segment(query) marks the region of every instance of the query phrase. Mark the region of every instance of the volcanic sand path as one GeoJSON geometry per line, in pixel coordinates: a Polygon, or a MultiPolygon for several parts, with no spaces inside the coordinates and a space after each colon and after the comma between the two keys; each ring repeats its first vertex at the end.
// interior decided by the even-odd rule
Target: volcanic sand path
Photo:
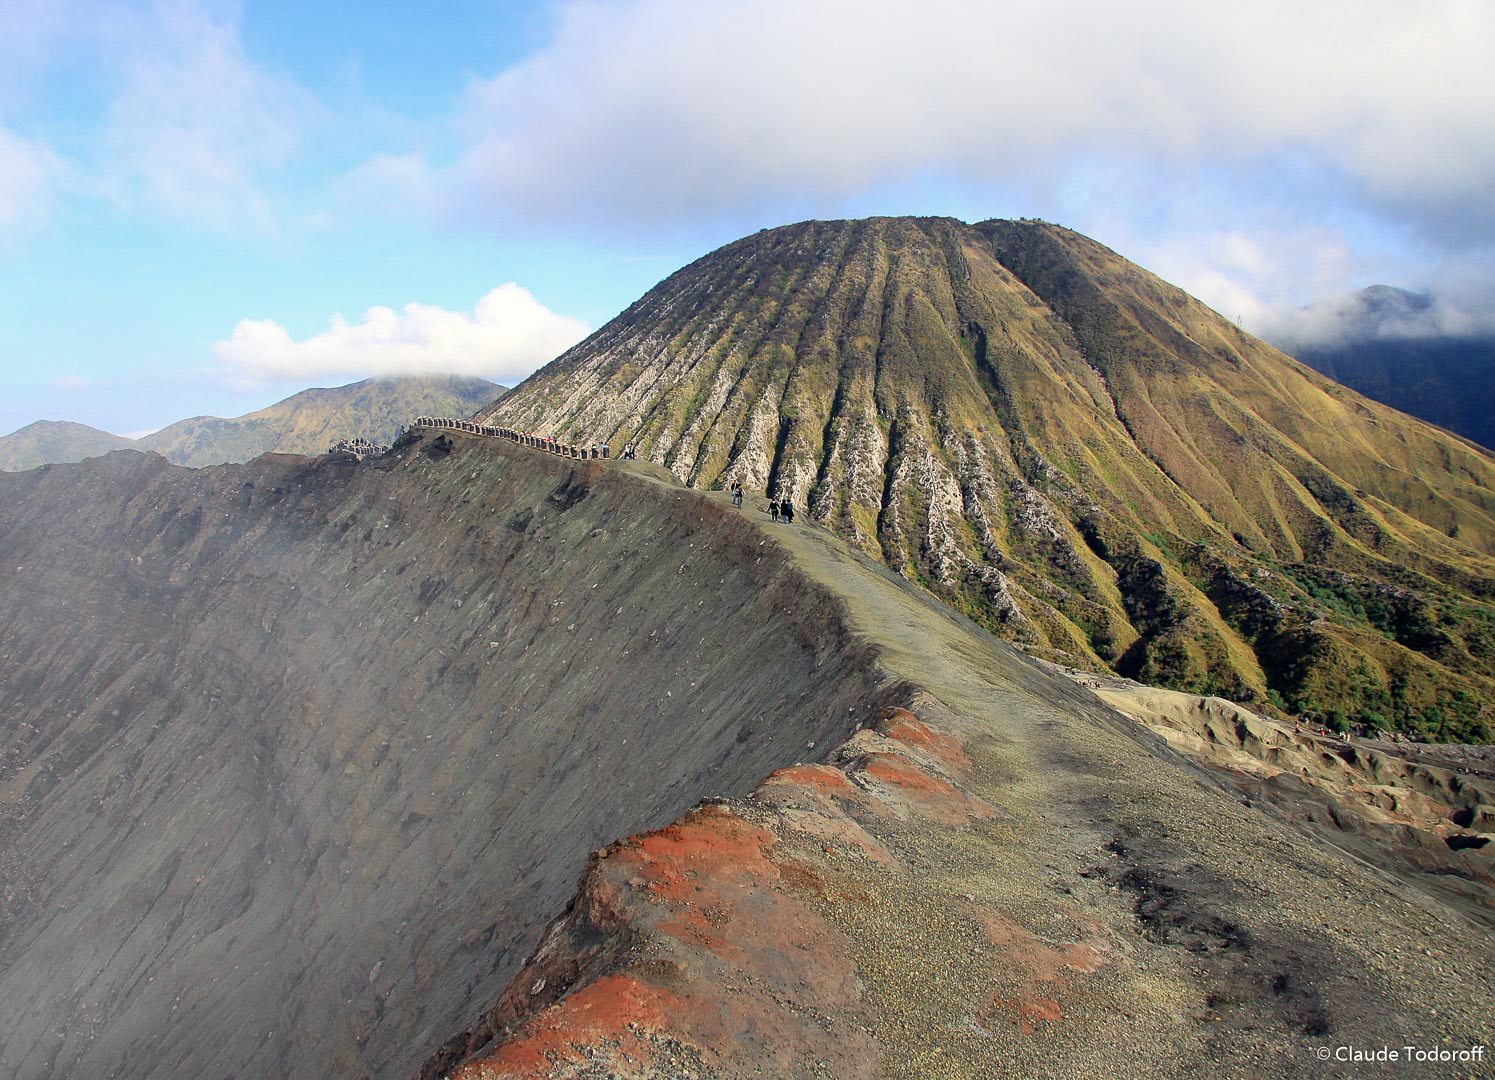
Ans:
{"type": "MultiPolygon", "coordinates": [[[[1490,1040],[1489,988],[1495,985],[1495,952],[1487,935],[1419,892],[1241,802],[1155,736],[1106,707],[1088,691],[1050,673],[813,524],[776,525],[750,504],[741,509],[792,554],[805,573],[842,597],[853,629],[878,644],[888,674],[928,693],[915,695],[919,717],[963,743],[971,765],[963,786],[995,808],[994,820],[973,826],[922,826],[884,839],[911,872],[862,871],[862,891],[826,896],[822,911],[847,933],[869,1010],[865,1023],[879,1044],[886,1076],[1182,1076],[1207,1064],[1214,1075],[1333,1075],[1318,1055],[1344,1047],[1464,1048],[1490,1040]]],[[[1492,1075],[1488,1065],[1361,1064],[1354,1075],[1492,1075]]],[[[662,471],[630,463],[628,471],[669,483],[662,471]]]]}

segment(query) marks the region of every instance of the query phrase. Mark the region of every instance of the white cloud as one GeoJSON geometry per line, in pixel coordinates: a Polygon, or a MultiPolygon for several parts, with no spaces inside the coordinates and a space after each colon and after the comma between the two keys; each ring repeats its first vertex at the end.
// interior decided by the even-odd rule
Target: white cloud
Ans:
{"type": "Polygon", "coordinates": [[[1299,309],[1279,314],[1264,331],[1267,338],[1288,351],[1304,348],[1355,344],[1370,341],[1413,340],[1419,339],[1489,337],[1495,334],[1495,318],[1489,312],[1468,311],[1451,298],[1384,287],[1373,287],[1362,291],[1331,297],[1299,309]]]}
{"type": "Polygon", "coordinates": [[[57,377],[50,382],[55,389],[66,391],[78,391],[92,389],[93,381],[76,373],[57,377]]]}
{"type": "Polygon", "coordinates": [[[448,180],[458,213],[478,210],[510,223],[535,215],[548,222],[668,222],[755,212],[800,200],[819,207],[932,171],[961,182],[1040,189],[1070,168],[1080,153],[1091,170],[1139,156],[1177,168],[1272,169],[1283,157],[1306,155],[1350,193],[1437,224],[1451,213],[1477,217],[1495,231],[1495,64],[1495,5],[1467,0],[1291,0],[1229,5],[1163,0],[1115,4],[1078,0],[927,0],[913,9],[898,0],[628,0],[618,3],[573,2],[563,7],[554,39],[530,59],[471,89],[463,120],[470,148],[448,180]]]}
{"type": "Polygon", "coordinates": [[[234,0],[6,0],[0,4],[0,228],[14,225],[15,219],[44,217],[52,194],[59,189],[128,207],[142,205],[162,214],[220,228],[272,229],[276,223],[271,193],[309,124],[323,118],[319,103],[289,77],[256,64],[246,54],[239,35],[240,5],[234,0]],[[51,79],[78,85],[63,97],[70,120],[87,124],[65,167],[50,149],[15,134],[14,115],[37,114],[45,124],[58,98],[51,79]]]}
{"type": "Polygon", "coordinates": [[[1336,228],[1299,223],[1287,225],[1253,223],[1250,227],[1222,230],[1179,229],[1152,241],[1133,239],[1137,247],[1124,253],[1257,334],[1276,324],[1285,313],[1296,310],[1304,298],[1342,292],[1366,269],[1363,261],[1352,254],[1344,233],[1336,228]]]}
{"type": "Polygon", "coordinates": [[[580,340],[588,330],[583,323],[551,312],[519,285],[510,283],[498,286],[479,300],[472,315],[419,303],[406,304],[400,312],[381,306],[371,307],[356,325],[336,315],[327,331],[297,342],[283,326],[271,320],[240,320],[230,338],[213,345],[222,378],[230,385],[242,389],[277,381],[309,382],[323,378],[426,373],[454,373],[480,376],[511,384],[580,340]]]}
{"type": "Polygon", "coordinates": [[[260,69],[246,57],[238,34],[237,9],[189,0],[155,0],[140,12],[111,5],[113,17],[99,31],[122,79],[109,111],[104,142],[118,198],[142,200],[157,211],[219,227],[271,227],[274,217],[266,188],[268,175],[287,160],[296,147],[308,118],[319,111],[312,97],[287,78],[260,69]]]}
{"type": "Polygon", "coordinates": [[[10,234],[33,227],[45,221],[50,215],[55,189],[64,171],[62,163],[49,148],[20,136],[0,125],[0,235],[10,234]]]}
{"type": "Polygon", "coordinates": [[[436,209],[440,196],[440,177],[421,154],[412,153],[403,155],[384,155],[373,158],[357,166],[333,185],[340,205],[357,207],[360,211],[386,213],[397,208],[401,212],[425,215],[436,209]]]}

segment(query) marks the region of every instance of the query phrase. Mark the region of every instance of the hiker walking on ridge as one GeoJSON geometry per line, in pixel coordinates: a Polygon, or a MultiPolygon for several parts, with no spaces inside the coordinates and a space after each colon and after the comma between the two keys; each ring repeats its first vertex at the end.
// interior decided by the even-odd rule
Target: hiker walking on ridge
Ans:
{"type": "Polygon", "coordinates": [[[740,485],[733,485],[731,492],[733,505],[736,507],[741,507],[743,500],[743,490],[740,485]]]}
{"type": "Polygon", "coordinates": [[[785,498],[782,502],[780,509],[780,515],[783,521],[787,524],[793,524],[794,510],[793,505],[789,498],[785,498]]]}
{"type": "Polygon", "coordinates": [[[776,524],[779,520],[779,505],[776,500],[770,499],[768,509],[772,519],[776,524]]]}

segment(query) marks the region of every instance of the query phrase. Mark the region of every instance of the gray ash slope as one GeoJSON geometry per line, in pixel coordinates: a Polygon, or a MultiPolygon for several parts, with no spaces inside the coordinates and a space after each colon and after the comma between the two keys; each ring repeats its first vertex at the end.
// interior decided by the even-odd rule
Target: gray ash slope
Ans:
{"type": "MultiPolygon", "coordinates": [[[[1471,834],[1441,867],[1420,842],[1488,829],[1489,784],[1237,715],[1209,739],[1221,756],[1180,755],[1067,679],[1057,677],[818,528],[770,526],[760,509],[746,507],[810,578],[835,592],[853,632],[872,642],[894,683],[877,723],[809,764],[775,773],[748,798],[696,809],[663,831],[625,840],[591,863],[576,900],[480,1025],[449,1043],[421,1075],[459,1080],[820,1076],[885,1078],[1323,1076],[1318,1048],[1418,1045],[1460,1051],[1485,1042],[1495,957],[1488,929],[1490,838],[1471,834]],[[1370,830],[1365,799],[1400,827],[1370,830]],[[1453,874],[1475,889],[1455,907],[1453,874]],[[1409,855],[1421,873],[1383,873],[1409,855]],[[1420,807],[1441,823],[1419,822],[1403,813],[1420,807]],[[1232,744],[1260,758],[1230,761],[1232,744]]],[[[1229,705],[1165,691],[1186,721],[1229,705]]],[[[1359,1075],[1406,1076],[1405,1063],[1366,1063],[1359,1075]]]]}
{"type": "Polygon", "coordinates": [[[135,452],[0,478],[0,601],[9,614],[0,631],[0,1074],[18,1077],[404,1076],[500,989],[573,890],[587,851],[616,836],[662,824],[705,795],[740,792],[817,741],[837,741],[859,720],[877,678],[869,652],[844,634],[837,606],[737,515],[613,468],[565,461],[491,440],[425,435],[376,460],[269,458],[193,472],[135,452]]]}

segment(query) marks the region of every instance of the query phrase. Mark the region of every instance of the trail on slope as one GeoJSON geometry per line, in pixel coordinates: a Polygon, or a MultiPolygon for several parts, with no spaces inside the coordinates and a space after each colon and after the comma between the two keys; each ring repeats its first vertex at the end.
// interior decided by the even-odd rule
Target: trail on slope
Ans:
{"type": "MultiPolygon", "coordinates": [[[[855,1057],[852,1036],[840,1038],[844,1061],[808,1048],[783,1075],[987,1076],[1186,1075],[1211,1066],[1229,1075],[1321,1076],[1318,1048],[1328,1045],[1472,1045],[1481,1036],[1483,987],[1495,976],[1490,938],[1434,899],[1271,816],[1081,687],[1040,667],[815,526],[774,524],[752,505],[740,510],[790,553],[798,569],[842,600],[850,628],[877,648],[893,702],[912,709],[815,758],[829,764],[782,769],[749,799],[695,812],[675,827],[706,833],[763,828],[774,879],[733,885],[789,897],[838,930],[861,993],[831,1008],[802,983],[779,1001],[834,1031],[846,1024],[876,1047],[876,1068],[855,1057]],[[899,773],[895,751],[909,741],[942,750],[947,768],[925,755],[934,773],[899,773]],[[849,861],[838,844],[813,838],[833,835],[865,850],[849,861]]],[[[676,912],[639,939],[658,942],[689,922],[690,894],[661,899],[640,870],[638,904],[676,912]]],[[[662,1045],[684,1047],[695,960],[675,960],[679,1014],[662,1045]]],[[[735,1065],[672,1057],[674,1075],[747,1076],[763,1062],[750,1056],[735,1065]]],[[[594,862],[588,881],[629,874],[622,867],[653,842],[647,835],[621,845],[610,868],[594,862]]],[[[564,999],[537,1020],[553,1040],[567,1029],[564,999]]],[[[698,866],[684,875],[709,893],[727,871],[698,866]]],[[[715,933],[729,945],[736,916],[723,915],[715,933]]],[[[550,1058],[555,1076],[593,1075],[550,1058]]],[[[475,1067],[463,1077],[521,1075],[475,1067]]],[[[702,1053],[729,1054],[726,1034],[702,1053]]],[[[641,1033],[661,1020],[629,1021],[641,1033]]],[[[832,971],[840,961],[829,953],[818,960],[832,971]]],[[[754,940],[772,931],[754,923],[754,940]]]]}

